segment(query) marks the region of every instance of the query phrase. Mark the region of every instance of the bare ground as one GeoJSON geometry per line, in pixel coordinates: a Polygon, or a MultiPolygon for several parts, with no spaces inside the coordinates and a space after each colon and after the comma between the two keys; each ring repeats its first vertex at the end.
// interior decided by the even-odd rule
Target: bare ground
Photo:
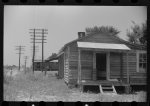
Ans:
{"type": "Polygon", "coordinates": [[[128,94],[118,95],[110,95],[112,94],[106,95],[90,93],[84,93],[80,92],[77,88],[69,89],[62,79],[57,79],[55,75],[55,72],[48,72],[47,76],[44,76],[44,73],[39,72],[35,72],[34,75],[30,72],[30,73],[25,74],[22,72],[18,72],[20,73],[15,74],[13,79],[9,84],[5,84],[4,82],[4,100],[7,101],[88,101],[95,102],[93,101],[110,102],[114,101],[125,102],[132,102],[130,101],[144,102],[146,98],[146,92],[140,91],[142,92],[137,92],[137,94],[132,94],[126,95],[128,94]]]}

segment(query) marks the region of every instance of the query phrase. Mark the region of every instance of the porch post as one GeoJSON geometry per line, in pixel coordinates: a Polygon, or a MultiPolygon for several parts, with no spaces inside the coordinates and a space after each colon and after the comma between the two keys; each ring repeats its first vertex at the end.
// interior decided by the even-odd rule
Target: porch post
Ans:
{"type": "Polygon", "coordinates": [[[129,75],[128,62],[128,51],[126,54],[126,59],[127,71],[127,80],[126,93],[130,93],[130,86],[129,75]]]}
{"type": "Polygon", "coordinates": [[[78,84],[81,85],[81,51],[82,50],[78,49],[78,84]]]}
{"type": "Polygon", "coordinates": [[[110,52],[108,52],[107,55],[107,59],[106,64],[107,62],[107,69],[106,67],[107,73],[106,71],[107,75],[107,80],[111,79],[110,78],[110,52]]]}
{"type": "Polygon", "coordinates": [[[120,56],[120,78],[122,83],[123,81],[123,60],[122,57],[123,59],[122,55],[123,56],[121,51],[120,56]]]}
{"type": "Polygon", "coordinates": [[[93,67],[92,78],[93,80],[96,80],[97,75],[96,77],[97,74],[96,73],[96,54],[94,50],[93,52],[93,67]]]}

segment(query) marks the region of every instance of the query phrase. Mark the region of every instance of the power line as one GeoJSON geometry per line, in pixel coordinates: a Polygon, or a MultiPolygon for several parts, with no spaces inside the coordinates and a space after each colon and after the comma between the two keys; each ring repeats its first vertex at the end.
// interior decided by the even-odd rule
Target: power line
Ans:
{"type": "MultiPolygon", "coordinates": [[[[44,35],[49,33],[47,31],[49,30],[45,29],[28,29],[33,32],[28,32],[32,34],[31,36],[32,38],[31,37],[32,42],[30,43],[33,43],[33,74],[34,72],[34,67],[35,53],[35,44],[37,43],[41,43],[42,45],[42,66],[41,70],[43,73],[44,69],[43,71],[44,67],[44,62],[43,64],[44,58],[44,43],[48,43],[43,41],[47,40],[45,38],[46,36],[44,35]],[[41,35],[38,35],[39,34],[41,35]]],[[[46,69],[45,71],[45,76],[46,74],[46,69]]]]}
{"type": "Polygon", "coordinates": [[[26,65],[28,57],[29,56],[26,56],[24,57],[25,61],[25,75],[26,73],[26,65]]]}

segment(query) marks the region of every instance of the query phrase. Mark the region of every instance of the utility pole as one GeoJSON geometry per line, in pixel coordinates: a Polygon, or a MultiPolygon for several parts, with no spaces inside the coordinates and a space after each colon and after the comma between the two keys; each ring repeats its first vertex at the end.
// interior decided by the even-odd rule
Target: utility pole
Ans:
{"type": "MultiPolygon", "coordinates": [[[[34,37],[32,38],[30,38],[34,41],[30,43],[33,43],[33,72],[34,70],[34,63],[35,49],[35,43],[42,43],[42,69],[41,69],[43,73],[44,69],[43,71],[44,67],[44,43],[47,43],[43,41],[47,39],[44,38],[47,37],[43,35],[48,34],[47,31],[49,30],[45,29],[29,29],[33,31],[29,33],[32,33],[34,35],[30,35],[34,37]],[[42,42],[36,42],[40,40],[42,42]],[[40,35],[39,36],[39,34],[40,34],[40,35]],[[41,37],[41,35],[42,35],[42,36],[41,37]]],[[[45,76],[46,74],[46,69],[45,71],[45,76]]]]}
{"type": "Polygon", "coordinates": [[[33,45],[33,54],[32,61],[32,65],[33,75],[34,73],[34,64],[35,52],[35,29],[29,29],[33,31],[34,32],[30,32],[28,33],[32,33],[34,34],[30,36],[33,36],[33,43],[32,41],[33,45]]]}
{"type": "MultiPolygon", "coordinates": [[[[35,50],[34,59],[35,61],[36,59],[37,54],[36,54],[39,50],[39,46],[35,46],[35,50]]],[[[34,47],[33,49],[33,45],[31,48],[31,51],[33,51],[34,47]]],[[[33,52],[31,55],[33,56],[33,52]]]]}
{"type": "MultiPolygon", "coordinates": [[[[31,51],[33,51],[34,50],[34,53],[32,53],[31,55],[34,56],[34,63],[32,59],[32,66],[34,65],[34,69],[33,69],[34,71],[33,72],[34,73],[34,71],[36,70],[36,65],[35,66],[36,56],[37,56],[37,53],[39,49],[38,46],[35,46],[35,47],[31,46],[31,51]]],[[[32,67],[33,68],[33,67],[32,67]]]]}
{"type": "MultiPolygon", "coordinates": [[[[44,56],[44,42],[43,44],[44,40],[44,29],[42,29],[42,72],[44,68],[43,60],[44,56]]],[[[46,72],[45,70],[45,74],[46,76],[46,72]]]]}
{"type": "Polygon", "coordinates": [[[24,57],[25,61],[25,75],[26,73],[26,68],[27,58],[29,57],[26,56],[24,57]]]}
{"type": "MultiPolygon", "coordinates": [[[[42,72],[44,68],[44,62],[43,64],[44,60],[44,40],[47,40],[45,39],[44,38],[44,31],[46,30],[42,29],[42,72]]],[[[47,71],[45,68],[45,76],[47,71]]]]}
{"type": "Polygon", "coordinates": [[[24,47],[26,46],[23,46],[19,45],[21,46],[16,46],[16,50],[20,53],[15,53],[18,54],[19,54],[19,69],[18,69],[20,72],[20,66],[21,54],[23,54],[22,51],[24,51],[24,47]]]}

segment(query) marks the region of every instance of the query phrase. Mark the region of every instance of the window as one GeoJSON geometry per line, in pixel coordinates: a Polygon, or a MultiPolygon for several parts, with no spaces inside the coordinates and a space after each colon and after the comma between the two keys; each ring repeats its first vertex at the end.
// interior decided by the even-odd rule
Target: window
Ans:
{"type": "Polygon", "coordinates": [[[137,64],[137,69],[138,67],[137,71],[140,72],[145,72],[147,69],[147,56],[146,52],[139,52],[137,56],[138,56],[137,59],[138,59],[137,64]]]}

